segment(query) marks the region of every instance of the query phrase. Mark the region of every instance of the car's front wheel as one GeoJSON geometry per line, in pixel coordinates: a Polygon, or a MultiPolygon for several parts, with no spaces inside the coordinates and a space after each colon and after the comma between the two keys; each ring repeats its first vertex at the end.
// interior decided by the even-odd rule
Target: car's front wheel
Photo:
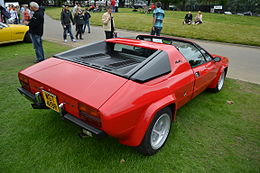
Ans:
{"type": "Polygon", "coordinates": [[[163,147],[169,135],[169,134],[171,127],[172,115],[172,111],[168,107],[159,111],[154,118],[151,123],[143,139],[142,143],[137,147],[138,151],[145,155],[152,155],[154,154],[163,147]]]}
{"type": "Polygon", "coordinates": [[[32,41],[30,36],[28,32],[25,34],[24,41],[24,42],[28,42],[31,43],[32,41]]]}
{"type": "Polygon", "coordinates": [[[214,88],[213,87],[213,92],[219,92],[223,87],[226,75],[226,71],[224,70],[221,74],[218,80],[217,86],[214,88]]]}

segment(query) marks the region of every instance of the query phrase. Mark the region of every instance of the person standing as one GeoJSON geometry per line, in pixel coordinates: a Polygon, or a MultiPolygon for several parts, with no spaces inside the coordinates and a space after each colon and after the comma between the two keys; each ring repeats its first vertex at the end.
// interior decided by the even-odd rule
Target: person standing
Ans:
{"type": "Polygon", "coordinates": [[[77,10],[74,16],[74,20],[76,25],[76,31],[77,31],[76,35],[76,39],[78,39],[78,35],[80,39],[83,40],[82,35],[83,32],[84,18],[81,8],[77,8],[77,10]]]}
{"type": "Polygon", "coordinates": [[[21,23],[25,23],[25,21],[29,21],[30,19],[30,9],[29,11],[28,7],[25,6],[24,9],[23,14],[22,12],[23,18],[23,22],[21,23]]]}
{"type": "Polygon", "coordinates": [[[115,12],[117,13],[118,12],[119,4],[119,0],[115,0],[115,12]]]}
{"type": "Polygon", "coordinates": [[[35,50],[37,60],[33,62],[37,63],[42,61],[45,59],[44,56],[44,52],[42,44],[42,38],[41,38],[43,34],[44,16],[44,11],[39,9],[39,5],[35,2],[31,2],[30,4],[30,8],[34,13],[32,17],[29,22],[25,20],[25,24],[28,24],[29,28],[29,33],[32,41],[33,47],[35,50]]]}
{"type": "Polygon", "coordinates": [[[88,27],[88,33],[90,33],[90,20],[89,20],[91,17],[90,13],[88,12],[88,8],[86,8],[84,14],[84,22],[83,33],[85,33],[86,29],[86,24],[88,27]]]}
{"type": "Polygon", "coordinates": [[[63,34],[63,38],[65,43],[67,42],[67,33],[69,33],[71,40],[71,41],[75,42],[76,41],[73,36],[71,29],[71,22],[72,22],[74,26],[74,21],[68,5],[67,4],[63,10],[62,10],[60,18],[61,19],[61,23],[63,27],[64,30],[63,34]]]}
{"type": "Polygon", "coordinates": [[[112,12],[115,12],[115,7],[116,1],[115,0],[111,0],[111,4],[110,4],[112,7],[112,12]]]}
{"type": "Polygon", "coordinates": [[[164,14],[164,10],[161,9],[161,2],[157,2],[156,4],[156,8],[153,12],[153,26],[151,31],[151,35],[155,35],[160,36],[161,31],[163,27],[163,20],[165,15],[164,14]]]}
{"type": "Polygon", "coordinates": [[[9,9],[9,14],[10,12],[11,18],[9,19],[9,23],[12,24],[18,24],[18,14],[16,8],[15,9],[14,5],[11,5],[9,9]]]}
{"type": "Polygon", "coordinates": [[[112,8],[111,6],[107,8],[107,12],[103,14],[102,18],[103,28],[105,32],[106,39],[112,38],[114,37],[115,25],[114,19],[112,13],[112,8]]]}
{"type": "Polygon", "coordinates": [[[15,9],[16,9],[17,17],[17,24],[20,24],[21,22],[20,18],[21,20],[21,13],[20,6],[16,6],[15,9]]]}
{"type": "Polygon", "coordinates": [[[0,22],[7,23],[8,19],[11,17],[9,12],[1,5],[0,6],[0,22]]]}
{"type": "Polygon", "coordinates": [[[75,3],[75,5],[72,10],[73,15],[75,15],[76,12],[78,7],[79,7],[79,4],[77,0],[75,3]]]}

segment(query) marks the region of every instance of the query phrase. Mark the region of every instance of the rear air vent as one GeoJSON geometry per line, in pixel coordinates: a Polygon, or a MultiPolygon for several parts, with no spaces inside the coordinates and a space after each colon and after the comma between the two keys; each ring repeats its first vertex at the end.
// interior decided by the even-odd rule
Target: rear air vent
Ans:
{"type": "Polygon", "coordinates": [[[94,54],[80,57],[84,59],[89,58],[87,59],[92,58],[97,58],[108,57],[108,55],[100,53],[98,54],[94,54]]]}
{"type": "Polygon", "coordinates": [[[100,68],[102,67],[95,64],[90,65],[95,68],[100,68]]]}
{"type": "Polygon", "coordinates": [[[127,59],[129,60],[126,60],[114,63],[107,65],[105,66],[112,68],[120,68],[128,66],[134,64],[139,63],[136,61],[131,59],[127,59]]]}

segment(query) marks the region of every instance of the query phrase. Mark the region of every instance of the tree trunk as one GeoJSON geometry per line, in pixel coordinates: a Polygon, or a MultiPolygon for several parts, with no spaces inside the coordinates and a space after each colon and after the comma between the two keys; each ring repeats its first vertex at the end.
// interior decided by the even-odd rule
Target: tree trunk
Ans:
{"type": "Polygon", "coordinates": [[[182,11],[186,11],[186,0],[183,0],[182,3],[182,11]]]}

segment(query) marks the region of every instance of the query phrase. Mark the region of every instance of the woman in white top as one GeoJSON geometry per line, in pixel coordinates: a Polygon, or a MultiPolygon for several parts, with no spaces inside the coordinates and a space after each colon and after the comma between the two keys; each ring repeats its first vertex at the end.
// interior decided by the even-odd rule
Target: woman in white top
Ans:
{"type": "Polygon", "coordinates": [[[15,6],[11,6],[11,8],[9,10],[10,16],[11,16],[9,20],[8,18],[9,23],[12,24],[18,24],[18,14],[15,8],[13,7],[15,6]]]}
{"type": "Polygon", "coordinates": [[[198,11],[198,13],[195,18],[195,24],[202,24],[203,23],[202,19],[202,15],[201,11],[198,11]]]}

